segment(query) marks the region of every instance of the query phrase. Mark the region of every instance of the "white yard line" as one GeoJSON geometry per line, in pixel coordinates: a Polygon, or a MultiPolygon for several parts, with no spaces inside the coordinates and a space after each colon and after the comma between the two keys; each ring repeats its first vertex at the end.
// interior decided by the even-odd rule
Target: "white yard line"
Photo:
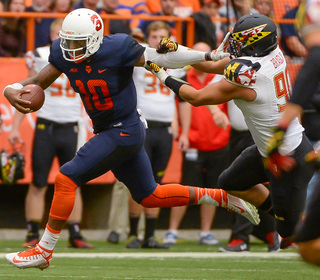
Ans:
{"type": "MultiPolygon", "coordinates": [[[[223,253],[215,252],[211,253],[203,252],[169,252],[145,253],[139,253],[54,253],[53,258],[104,258],[108,259],[121,258],[240,258],[282,258],[299,258],[298,254],[294,252],[288,252],[270,253],[266,252],[264,253],[260,252],[240,253],[223,253]]],[[[5,257],[5,253],[0,253],[0,258],[5,257]]]]}

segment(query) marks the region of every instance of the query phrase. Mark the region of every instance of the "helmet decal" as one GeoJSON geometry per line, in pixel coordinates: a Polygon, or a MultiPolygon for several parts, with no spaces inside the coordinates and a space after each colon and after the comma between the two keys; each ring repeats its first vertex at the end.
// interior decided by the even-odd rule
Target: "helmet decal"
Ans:
{"type": "Polygon", "coordinates": [[[267,24],[263,24],[263,25],[258,26],[242,31],[234,33],[231,34],[232,38],[241,43],[245,43],[246,45],[250,45],[264,38],[270,34],[272,32],[265,32],[261,31],[267,26],[267,24]]]}
{"type": "Polygon", "coordinates": [[[100,20],[96,14],[94,14],[91,16],[91,20],[95,26],[96,30],[97,31],[101,30],[102,26],[102,24],[100,20]]]}

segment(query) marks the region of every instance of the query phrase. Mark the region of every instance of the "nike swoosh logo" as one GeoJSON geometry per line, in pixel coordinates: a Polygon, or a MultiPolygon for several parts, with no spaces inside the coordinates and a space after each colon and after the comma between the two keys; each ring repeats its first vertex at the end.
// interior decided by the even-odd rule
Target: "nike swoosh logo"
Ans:
{"type": "Polygon", "coordinates": [[[24,263],[29,261],[22,261],[18,260],[14,257],[12,261],[15,263],[24,263]]]}
{"type": "Polygon", "coordinates": [[[98,70],[99,75],[100,74],[107,70],[108,69],[104,69],[102,70],[98,70]]]}
{"type": "Polygon", "coordinates": [[[122,132],[120,132],[120,136],[131,136],[128,134],[126,134],[122,132]]]}

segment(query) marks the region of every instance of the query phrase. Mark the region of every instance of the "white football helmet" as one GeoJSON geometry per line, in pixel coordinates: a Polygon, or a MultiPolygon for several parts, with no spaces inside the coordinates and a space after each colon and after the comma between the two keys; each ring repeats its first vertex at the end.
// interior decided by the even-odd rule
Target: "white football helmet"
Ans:
{"type": "Polygon", "coordinates": [[[80,8],[73,11],[68,14],[65,18],[62,25],[62,29],[59,33],[61,40],[60,45],[64,58],[69,61],[78,62],[82,61],[96,52],[100,47],[102,43],[103,39],[104,27],[103,22],[101,18],[97,13],[92,10],[84,8],[80,8]]]}

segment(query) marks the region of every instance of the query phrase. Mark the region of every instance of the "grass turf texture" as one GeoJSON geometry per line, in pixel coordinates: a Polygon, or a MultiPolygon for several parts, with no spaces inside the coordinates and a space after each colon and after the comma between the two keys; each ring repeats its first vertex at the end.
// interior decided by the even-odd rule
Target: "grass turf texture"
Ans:
{"type": "MultiPolygon", "coordinates": [[[[320,269],[303,262],[293,249],[286,250],[279,253],[267,253],[267,245],[259,243],[251,243],[251,253],[242,253],[236,255],[218,252],[218,246],[199,246],[196,241],[182,241],[168,250],[132,249],[125,249],[125,242],[115,245],[102,241],[92,241],[96,248],[91,250],[67,248],[67,241],[60,240],[57,247],[50,267],[43,271],[36,269],[29,269],[21,270],[14,267],[5,261],[4,254],[10,252],[21,251],[22,241],[9,241],[0,241],[0,279],[10,280],[58,279],[86,279],[90,280],[115,279],[172,280],[180,279],[195,280],[209,280],[213,279],[230,280],[271,280],[276,279],[287,280],[307,280],[320,279],[320,269]],[[175,255],[170,257],[171,253],[175,255]]],[[[227,245],[224,241],[222,246],[227,245]]]]}

